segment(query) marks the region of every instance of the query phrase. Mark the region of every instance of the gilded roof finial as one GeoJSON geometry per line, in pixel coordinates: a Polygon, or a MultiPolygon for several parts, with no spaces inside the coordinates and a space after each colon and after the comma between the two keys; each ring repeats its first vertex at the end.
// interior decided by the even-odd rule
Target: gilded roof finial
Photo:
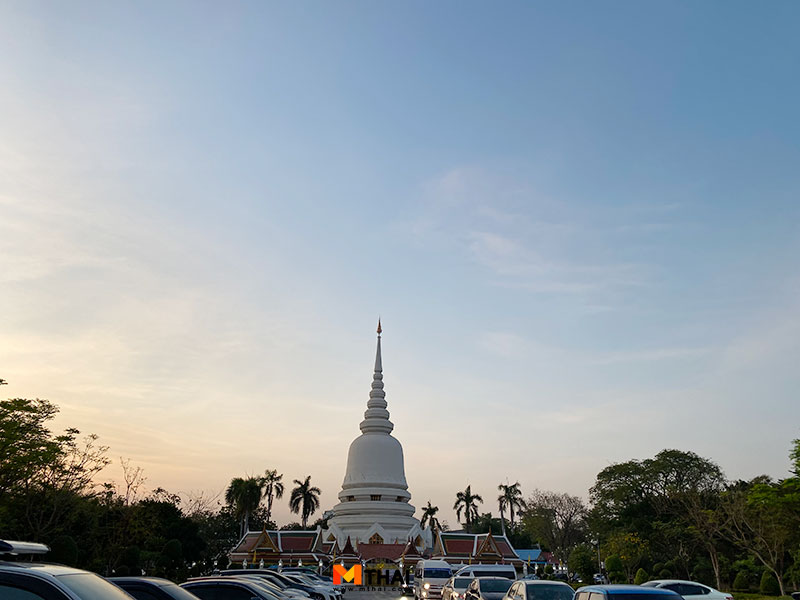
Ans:
{"type": "Polygon", "coordinates": [[[379,336],[382,332],[381,323],[380,317],[379,319],[377,328],[377,332],[379,336]]]}

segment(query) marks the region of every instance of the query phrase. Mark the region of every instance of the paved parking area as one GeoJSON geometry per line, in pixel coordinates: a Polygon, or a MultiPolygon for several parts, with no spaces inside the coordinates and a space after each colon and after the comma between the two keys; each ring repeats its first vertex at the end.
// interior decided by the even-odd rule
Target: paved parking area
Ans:
{"type": "Polygon", "coordinates": [[[344,600],[400,600],[402,593],[398,590],[389,590],[377,591],[370,589],[370,586],[366,586],[359,588],[349,589],[344,596],[344,600]]]}

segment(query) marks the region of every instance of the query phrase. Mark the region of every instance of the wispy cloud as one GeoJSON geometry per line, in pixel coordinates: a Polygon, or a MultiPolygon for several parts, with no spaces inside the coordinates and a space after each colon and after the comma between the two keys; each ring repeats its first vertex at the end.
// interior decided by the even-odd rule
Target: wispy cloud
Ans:
{"type": "Polygon", "coordinates": [[[667,229],[670,223],[640,223],[632,219],[627,223],[611,226],[581,217],[579,210],[538,191],[533,184],[515,176],[476,168],[458,167],[423,185],[424,202],[421,213],[411,229],[422,243],[441,244],[444,240],[461,251],[465,258],[485,270],[486,284],[526,290],[533,293],[584,295],[588,298],[627,287],[647,285],[651,282],[646,264],[618,260],[614,256],[614,235],[625,231],[667,229]]]}

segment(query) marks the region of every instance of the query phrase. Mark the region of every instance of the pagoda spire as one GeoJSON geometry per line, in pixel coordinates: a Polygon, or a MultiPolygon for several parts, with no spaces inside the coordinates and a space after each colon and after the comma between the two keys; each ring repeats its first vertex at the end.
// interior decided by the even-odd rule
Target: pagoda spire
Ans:
{"type": "Polygon", "coordinates": [[[384,433],[389,434],[393,429],[393,425],[389,420],[389,414],[385,397],[382,370],[381,339],[382,328],[379,318],[377,330],[377,343],[376,356],[372,383],[364,419],[360,425],[361,433],[384,433]]]}

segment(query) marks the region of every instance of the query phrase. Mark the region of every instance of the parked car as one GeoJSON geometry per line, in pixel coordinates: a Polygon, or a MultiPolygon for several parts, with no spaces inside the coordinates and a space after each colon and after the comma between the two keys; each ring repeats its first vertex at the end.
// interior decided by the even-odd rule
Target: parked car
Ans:
{"type": "Polygon", "coordinates": [[[150,577],[113,577],[107,579],[124,590],[137,600],[198,600],[196,596],[169,580],[160,578],[150,577]]]}
{"type": "Polygon", "coordinates": [[[453,574],[450,564],[442,560],[427,559],[418,561],[415,566],[414,573],[414,596],[416,600],[427,600],[431,598],[440,598],[443,586],[453,574]]]}
{"type": "Polygon", "coordinates": [[[681,580],[653,580],[642,584],[645,587],[653,587],[671,590],[679,594],[686,600],[733,600],[733,596],[710,587],[696,582],[681,580]]]}
{"type": "Polygon", "coordinates": [[[504,577],[513,581],[517,579],[517,574],[513,565],[501,564],[475,564],[461,567],[455,574],[455,576],[462,577],[504,577]]]}
{"type": "Polygon", "coordinates": [[[514,582],[508,578],[502,577],[477,577],[471,581],[466,590],[464,596],[465,600],[501,600],[514,582]]]}
{"type": "Polygon", "coordinates": [[[291,579],[278,572],[267,569],[230,569],[219,572],[219,576],[235,576],[239,575],[256,576],[264,578],[278,586],[287,594],[295,593],[298,591],[302,592],[308,596],[313,600],[327,600],[324,595],[317,591],[312,587],[291,579]],[[292,589],[294,592],[287,591],[292,589]]]}
{"type": "Polygon", "coordinates": [[[514,582],[505,595],[504,600],[572,600],[574,595],[574,591],[572,587],[565,583],[556,581],[523,579],[514,582]]]}
{"type": "Polygon", "coordinates": [[[316,591],[324,596],[326,600],[338,600],[341,596],[341,590],[334,587],[332,583],[323,582],[316,580],[305,573],[297,572],[281,572],[281,574],[288,578],[301,584],[306,585],[312,588],[316,591]]]}
{"type": "Polygon", "coordinates": [[[473,579],[473,577],[458,577],[454,576],[449,579],[442,588],[442,600],[465,600],[465,593],[468,586],[473,579]]]}
{"type": "MultiPolygon", "coordinates": [[[[95,600],[99,598],[106,600],[131,600],[131,596],[113,584],[93,573],[60,565],[32,562],[14,562],[0,561],[0,598],[5,600],[95,600]]],[[[42,555],[50,551],[48,546],[41,544],[0,540],[0,555],[5,554],[20,555],[18,554],[42,555]]]]}
{"type": "Polygon", "coordinates": [[[653,587],[646,587],[634,585],[611,584],[609,585],[594,585],[584,586],[578,589],[575,593],[574,600],[681,600],[681,596],[675,592],[670,590],[653,587]]]}
{"type": "Polygon", "coordinates": [[[243,577],[225,576],[227,577],[211,577],[194,579],[181,584],[182,588],[190,592],[202,600],[275,600],[279,598],[254,579],[243,577]]]}

